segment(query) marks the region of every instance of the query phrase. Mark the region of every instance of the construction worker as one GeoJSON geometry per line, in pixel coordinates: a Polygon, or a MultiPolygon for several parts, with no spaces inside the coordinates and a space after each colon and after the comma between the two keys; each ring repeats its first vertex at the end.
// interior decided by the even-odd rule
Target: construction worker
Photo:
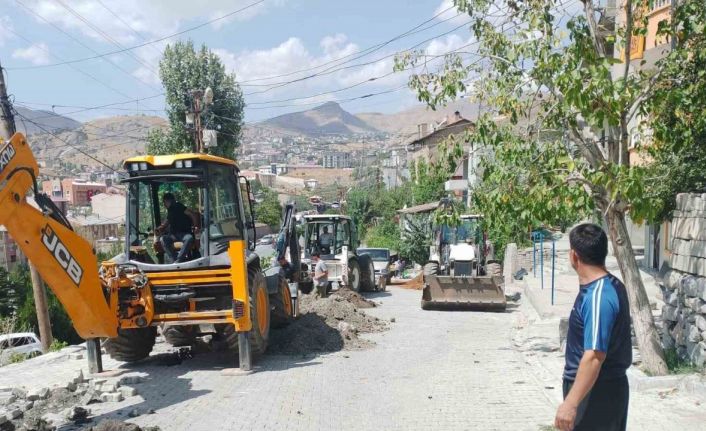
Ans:
{"type": "Polygon", "coordinates": [[[326,263],[320,258],[320,251],[314,251],[311,256],[311,261],[315,264],[314,273],[312,278],[318,293],[318,296],[323,298],[327,296],[328,280],[328,271],[326,263]]]}
{"type": "Polygon", "coordinates": [[[288,260],[283,256],[278,257],[278,261],[280,268],[279,274],[286,279],[290,281],[293,279],[294,273],[294,268],[288,260]]]}
{"type": "Polygon", "coordinates": [[[163,224],[156,228],[156,232],[160,237],[160,241],[173,263],[177,263],[184,262],[194,243],[195,239],[193,231],[193,227],[197,225],[198,215],[176,200],[173,194],[168,192],[162,196],[162,200],[163,204],[167,210],[167,217],[163,224]],[[178,254],[174,246],[175,242],[183,242],[178,254]]]}

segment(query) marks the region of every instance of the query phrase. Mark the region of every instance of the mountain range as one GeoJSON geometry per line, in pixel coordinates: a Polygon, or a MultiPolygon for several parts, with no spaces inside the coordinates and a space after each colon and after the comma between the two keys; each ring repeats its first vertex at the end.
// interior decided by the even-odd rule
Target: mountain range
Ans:
{"type": "MultiPolygon", "coordinates": [[[[33,110],[18,107],[17,128],[31,137],[30,141],[37,156],[45,160],[59,159],[78,164],[97,164],[95,158],[115,165],[128,156],[145,152],[146,135],[151,129],[169,127],[165,118],[154,116],[116,116],[97,119],[82,123],[49,111],[33,110]]],[[[282,115],[245,127],[244,136],[252,138],[255,134],[265,131],[267,136],[298,136],[321,137],[328,135],[349,135],[375,133],[387,133],[396,136],[403,141],[413,136],[417,131],[417,125],[423,123],[438,123],[446,117],[451,118],[457,110],[464,118],[475,119],[478,112],[478,105],[460,101],[434,111],[420,105],[393,114],[373,113],[350,114],[335,102],[328,102],[309,110],[282,115]]]]}

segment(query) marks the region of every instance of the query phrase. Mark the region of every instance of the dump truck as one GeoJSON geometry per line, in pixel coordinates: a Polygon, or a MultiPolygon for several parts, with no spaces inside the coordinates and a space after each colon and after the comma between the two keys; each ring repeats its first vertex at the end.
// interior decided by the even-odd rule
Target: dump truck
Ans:
{"type": "Polygon", "coordinates": [[[490,259],[484,233],[481,228],[481,215],[460,215],[460,222],[457,226],[441,225],[434,226],[432,230],[435,239],[430,247],[430,257],[423,269],[423,290],[421,302],[422,309],[427,310],[433,309],[504,310],[506,306],[501,265],[497,261],[490,259]]]}
{"type": "Polygon", "coordinates": [[[109,261],[99,263],[91,245],[76,233],[67,219],[47,195],[40,192],[37,183],[39,167],[23,134],[17,133],[0,149],[0,220],[67,311],[78,334],[87,341],[89,368],[93,373],[101,370],[101,344],[112,358],[129,362],[141,360],[151,353],[160,326],[168,341],[178,344],[188,343],[205,328],[224,340],[238,355],[241,369],[250,371],[253,357],[265,352],[273,319],[289,321],[292,317],[291,295],[287,281],[277,274],[268,282],[261,268],[260,259],[254,251],[256,234],[248,180],[240,176],[237,163],[233,160],[202,153],[138,156],[125,160],[127,199],[124,251],[109,261]],[[190,210],[194,222],[183,242],[170,241],[169,253],[165,253],[165,240],[159,231],[168,215],[162,201],[165,193],[170,193],[190,210]],[[186,247],[178,261],[170,260],[169,254],[186,247]],[[38,210],[28,202],[28,192],[33,194],[38,210]]]}
{"type": "Polygon", "coordinates": [[[301,263],[300,290],[305,293],[309,293],[313,288],[313,282],[310,271],[314,269],[312,265],[311,254],[315,251],[319,251],[321,259],[325,261],[328,269],[329,287],[334,282],[341,286],[345,286],[357,292],[375,290],[375,272],[372,258],[366,254],[358,255],[357,250],[358,241],[356,228],[352,219],[348,216],[336,214],[325,214],[323,215],[306,215],[302,217],[303,243],[301,263]]]}

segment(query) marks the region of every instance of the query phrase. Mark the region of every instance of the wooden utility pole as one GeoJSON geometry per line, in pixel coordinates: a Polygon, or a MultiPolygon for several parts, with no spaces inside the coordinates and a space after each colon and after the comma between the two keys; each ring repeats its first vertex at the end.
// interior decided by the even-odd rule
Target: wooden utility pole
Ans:
{"type": "MultiPolygon", "coordinates": [[[[29,267],[32,284],[41,343],[43,352],[48,352],[53,340],[49,315],[46,292],[38,272],[32,263],[29,261],[29,267]]],[[[12,107],[7,95],[7,90],[4,78],[4,72],[0,63],[0,137],[8,141],[16,131],[12,107]]]]}

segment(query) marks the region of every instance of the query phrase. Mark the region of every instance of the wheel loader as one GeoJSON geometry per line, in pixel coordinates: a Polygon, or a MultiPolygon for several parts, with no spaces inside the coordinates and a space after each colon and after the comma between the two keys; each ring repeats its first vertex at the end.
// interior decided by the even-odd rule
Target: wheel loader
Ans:
{"type": "Polygon", "coordinates": [[[291,295],[287,281],[276,273],[267,280],[261,269],[260,259],[254,251],[255,225],[248,181],[240,176],[236,161],[201,153],[133,157],[125,161],[127,198],[124,251],[111,260],[99,263],[91,245],[74,231],[68,221],[47,196],[38,190],[37,179],[39,168],[25,137],[18,132],[0,150],[0,222],[4,225],[67,311],[79,335],[86,340],[90,371],[96,372],[101,370],[100,339],[108,354],[119,360],[131,362],[146,358],[153,348],[159,326],[167,340],[176,345],[186,345],[205,330],[221,338],[239,354],[240,369],[250,370],[253,357],[265,352],[271,324],[287,324],[292,317],[291,295]],[[167,214],[161,198],[169,192],[188,209],[194,220],[190,241],[170,243],[170,252],[187,247],[180,255],[184,258],[173,262],[164,248],[164,240],[159,231],[167,214]],[[28,204],[27,195],[31,190],[39,210],[28,204]]]}
{"type": "MultiPolygon", "coordinates": [[[[506,306],[501,265],[490,255],[481,226],[482,215],[460,215],[460,223],[455,226],[444,224],[433,226],[432,232],[435,239],[430,247],[430,257],[423,269],[423,289],[421,307],[425,310],[437,309],[450,310],[504,310],[506,306]]],[[[439,206],[445,206],[449,204],[442,200],[439,206]]]]}

